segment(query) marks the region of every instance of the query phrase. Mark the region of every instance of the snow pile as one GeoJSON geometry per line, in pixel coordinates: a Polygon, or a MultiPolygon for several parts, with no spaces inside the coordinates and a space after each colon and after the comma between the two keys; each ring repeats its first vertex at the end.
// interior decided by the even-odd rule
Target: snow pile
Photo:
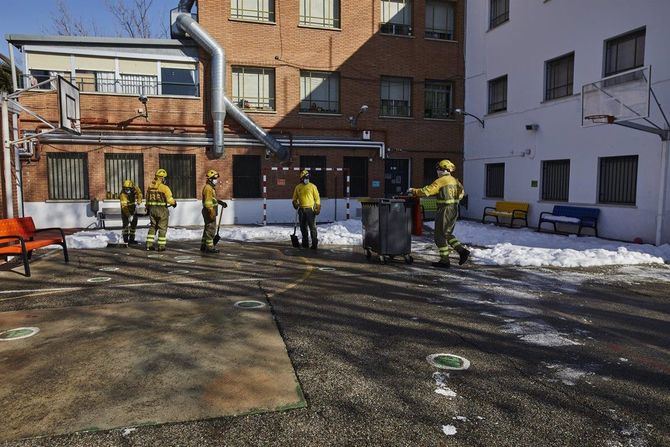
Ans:
{"type": "MultiPolygon", "coordinates": [[[[472,249],[472,258],[484,264],[530,266],[583,267],[610,265],[625,265],[659,263],[670,261],[670,245],[657,246],[612,241],[591,237],[566,236],[547,233],[539,233],[529,228],[513,229],[505,228],[490,224],[484,224],[467,221],[460,221],[456,224],[455,235],[460,241],[470,245],[485,247],[487,249],[472,249]]],[[[434,222],[428,222],[428,226],[434,229],[434,222]]]]}
{"type": "Polygon", "coordinates": [[[550,347],[580,345],[578,343],[562,336],[555,328],[541,321],[526,321],[524,322],[510,322],[502,328],[502,332],[517,335],[521,340],[534,345],[550,347]]]}
{"type": "MultiPolygon", "coordinates": [[[[289,236],[293,233],[293,226],[225,226],[220,229],[220,235],[222,239],[241,241],[268,242],[286,242],[290,240],[289,236]]],[[[362,229],[361,222],[356,220],[336,222],[318,226],[319,242],[326,245],[362,245],[362,229]]],[[[122,242],[122,235],[121,230],[96,230],[92,231],[82,231],[66,237],[69,248],[80,249],[87,249],[104,248],[109,244],[117,244],[122,242]]],[[[202,229],[178,228],[168,228],[167,241],[200,241],[202,236],[202,229]]],[[[137,229],[136,240],[142,243],[146,241],[148,229],[137,229]]],[[[300,235],[299,229],[296,234],[300,235]]],[[[57,248],[57,245],[50,248],[57,248]]]]}

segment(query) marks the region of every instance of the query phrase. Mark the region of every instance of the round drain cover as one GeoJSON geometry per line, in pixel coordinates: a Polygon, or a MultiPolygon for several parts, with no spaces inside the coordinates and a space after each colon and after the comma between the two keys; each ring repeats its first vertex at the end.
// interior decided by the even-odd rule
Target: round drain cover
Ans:
{"type": "Polygon", "coordinates": [[[184,260],[191,259],[194,257],[191,255],[182,255],[178,256],[175,256],[174,259],[177,260],[184,260]]]}
{"type": "Polygon", "coordinates": [[[432,354],[426,357],[426,359],[429,363],[435,367],[440,369],[455,370],[464,370],[468,369],[470,365],[470,361],[460,356],[452,354],[438,353],[440,354],[432,354]]]}
{"type": "Polygon", "coordinates": [[[245,300],[243,301],[239,301],[234,304],[235,307],[247,309],[253,309],[265,307],[265,303],[259,302],[261,301],[249,300],[245,300]]]}
{"type": "Polygon", "coordinates": [[[12,329],[6,331],[0,332],[0,341],[11,341],[31,337],[39,332],[39,328],[35,327],[22,327],[18,328],[12,329]]]}
{"type": "Polygon", "coordinates": [[[100,283],[109,281],[112,279],[109,277],[95,277],[88,279],[87,282],[96,283],[100,283]]]}
{"type": "Polygon", "coordinates": [[[146,257],[151,258],[160,258],[164,256],[165,255],[159,254],[151,254],[146,257]]]}

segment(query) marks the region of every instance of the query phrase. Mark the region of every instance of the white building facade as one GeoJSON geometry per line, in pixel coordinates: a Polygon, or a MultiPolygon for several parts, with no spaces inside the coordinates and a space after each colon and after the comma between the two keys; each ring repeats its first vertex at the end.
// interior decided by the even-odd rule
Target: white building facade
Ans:
{"type": "MultiPolygon", "coordinates": [[[[496,201],[530,202],[529,224],[536,227],[541,211],[551,211],[554,205],[580,206],[600,209],[599,232],[602,237],[629,241],[639,238],[648,243],[656,243],[659,212],[662,216],[660,243],[670,243],[670,196],[667,165],[662,173],[662,153],[669,148],[658,135],[613,125],[582,128],[581,123],[581,86],[607,76],[641,66],[651,66],[651,86],[666,114],[670,115],[670,0],[642,0],[634,2],[621,0],[469,0],[466,17],[466,55],[465,111],[483,119],[484,125],[466,115],[465,140],[464,184],[469,197],[468,218],[481,218],[485,206],[495,206],[496,201]],[[664,189],[665,201],[659,199],[664,189]]],[[[667,126],[652,96],[650,120],[662,127],[667,126]]]]}

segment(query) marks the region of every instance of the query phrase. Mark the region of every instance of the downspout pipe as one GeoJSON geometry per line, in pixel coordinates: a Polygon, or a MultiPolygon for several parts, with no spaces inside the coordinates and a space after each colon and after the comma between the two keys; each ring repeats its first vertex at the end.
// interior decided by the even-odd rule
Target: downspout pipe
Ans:
{"type": "Polygon", "coordinates": [[[224,49],[203,29],[197,21],[192,18],[190,12],[196,0],[180,0],[178,7],[178,13],[175,19],[175,23],[180,30],[186,33],[211,55],[211,110],[213,121],[213,130],[214,144],[213,155],[217,158],[224,156],[224,123],[226,112],[244,128],[267,147],[281,161],[287,160],[290,156],[289,150],[256,123],[225,96],[225,69],[226,65],[224,49]]]}
{"type": "Polygon", "coordinates": [[[192,18],[190,12],[195,0],[181,0],[178,7],[179,13],[176,17],[175,22],[178,27],[186,33],[210,55],[211,59],[211,93],[210,98],[212,122],[213,122],[213,136],[214,142],[212,152],[213,158],[219,158],[223,157],[225,152],[224,141],[224,123],[226,111],[223,101],[225,94],[225,66],[226,66],[224,49],[216,42],[212,36],[203,29],[197,21],[192,18]]]}

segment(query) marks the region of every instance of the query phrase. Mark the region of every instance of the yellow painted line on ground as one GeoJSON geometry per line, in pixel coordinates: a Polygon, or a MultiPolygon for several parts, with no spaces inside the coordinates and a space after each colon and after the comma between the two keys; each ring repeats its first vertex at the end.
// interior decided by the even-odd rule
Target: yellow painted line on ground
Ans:
{"type": "Polygon", "coordinates": [[[299,279],[283,288],[271,293],[266,294],[268,298],[272,298],[284,293],[296,287],[304,282],[311,276],[315,269],[315,267],[310,260],[304,257],[299,257],[303,264],[307,266],[303,273],[299,279]]]}

